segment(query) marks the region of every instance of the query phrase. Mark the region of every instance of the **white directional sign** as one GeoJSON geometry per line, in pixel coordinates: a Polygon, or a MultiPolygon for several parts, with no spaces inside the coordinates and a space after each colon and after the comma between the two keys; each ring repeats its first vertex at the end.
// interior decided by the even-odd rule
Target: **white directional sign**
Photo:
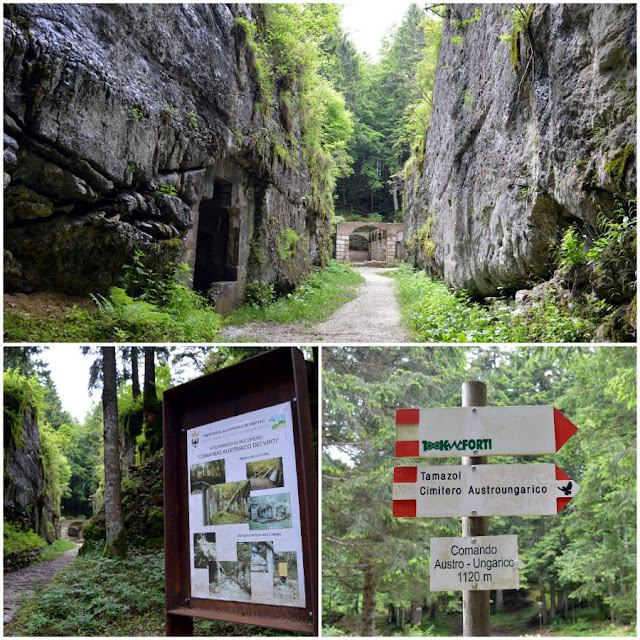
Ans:
{"type": "Polygon", "coordinates": [[[579,486],[560,469],[551,463],[492,465],[454,465],[395,467],[394,472],[393,501],[393,515],[397,517],[422,517],[520,515],[552,515],[557,513],[579,492],[579,486]]]}
{"type": "Polygon", "coordinates": [[[419,457],[476,456],[511,454],[544,454],[557,452],[578,429],[565,416],[552,406],[534,406],[512,407],[473,407],[398,409],[396,413],[396,457],[419,457]]]}
{"type": "Polygon", "coordinates": [[[503,536],[484,536],[457,538],[432,538],[430,552],[430,591],[513,589],[519,588],[519,572],[517,536],[513,535],[503,536]]]}

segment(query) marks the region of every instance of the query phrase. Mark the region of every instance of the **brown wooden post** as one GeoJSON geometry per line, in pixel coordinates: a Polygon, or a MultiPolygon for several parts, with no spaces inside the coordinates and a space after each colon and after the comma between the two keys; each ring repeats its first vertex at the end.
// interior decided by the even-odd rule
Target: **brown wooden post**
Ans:
{"type": "MultiPolygon", "coordinates": [[[[490,636],[490,591],[463,591],[463,636],[490,636]]],[[[486,384],[476,381],[470,381],[462,384],[462,407],[481,407],[486,406],[486,384]]],[[[483,536],[488,535],[488,517],[462,517],[462,537],[468,537],[483,536]]],[[[487,456],[462,456],[462,465],[472,465],[487,464],[487,456]]]]}

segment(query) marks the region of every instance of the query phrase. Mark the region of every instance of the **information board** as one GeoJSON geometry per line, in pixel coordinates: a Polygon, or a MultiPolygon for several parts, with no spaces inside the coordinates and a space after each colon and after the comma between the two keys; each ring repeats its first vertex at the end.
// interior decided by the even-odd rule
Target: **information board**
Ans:
{"type": "Polygon", "coordinates": [[[194,595],[204,598],[305,607],[302,544],[295,453],[290,402],[186,430],[189,471],[189,537],[191,552],[191,590],[194,595]]]}
{"type": "Polygon", "coordinates": [[[513,589],[519,588],[519,570],[517,536],[512,535],[484,536],[453,538],[432,538],[430,548],[430,591],[513,589]]]}
{"type": "Polygon", "coordinates": [[[318,514],[317,481],[308,382],[308,367],[300,350],[293,348],[276,348],[164,392],[163,399],[165,550],[165,588],[167,636],[193,636],[193,617],[290,631],[296,635],[318,633],[318,514]]]}

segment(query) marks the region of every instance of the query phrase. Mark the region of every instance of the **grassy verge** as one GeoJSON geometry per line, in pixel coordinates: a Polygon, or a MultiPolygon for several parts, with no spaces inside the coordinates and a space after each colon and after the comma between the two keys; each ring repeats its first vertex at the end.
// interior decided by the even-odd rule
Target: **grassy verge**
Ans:
{"type": "Polygon", "coordinates": [[[76,543],[68,539],[60,539],[44,548],[38,560],[41,561],[47,561],[52,560],[62,555],[67,551],[76,548],[76,543]]]}
{"type": "Polygon", "coordinates": [[[307,281],[294,292],[272,304],[263,306],[256,304],[248,304],[232,313],[228,319],[228,323],[239,325],[251,322],[265,322],[286,323],[300,321],[315,323],[325,319],[341,306],[357,296],[357,287],[365,279],[348,265],[332,261],[325,270],[314,271],[307,281]]]}
{"type": "Polygon", "coordinates": [[[75,306],[54,315],[39,315],[6,309],[4,313],[4,342],[181,342],[214,341],[223,319],[203,303],[182,305],[176,308],[164,308],[124,295],[118,290],[108,299],[101,299],[95,306],[82,308],[75,306]]]}
{"type": "MultiPolygon", "coordinates": [[[[51,583],[25,599],[11,624],[4,626],[4,636],[165,636],[164,601],[164,552],[132,554],[125,560],[103,559],[99,550],[81,555],[66,569],[58,574],[51,583]]],[[[194,633],[200,636],[233,636],[286,635],[290,634],[235,624],[201,621],[196,621],[194,633]]]]}
{"type": "Polygon", "coordinates": [[[427,277],[425,273],[403,264],[394,275],[398,286],[398,294],[403,322],[417,341],[423,342],[571,342],[592,340],[594,326],[588,321],[570,314],[550,301],[541,301],[524,315],[516,312],[512,302],[504,301],[495,306],[487,307],[471,301],[464,295],[457,295],[449,291],[444,283],[435,281],[427,277]]]}
{"type": "MultiPolygon", "coordinates": [[[[4,342],[209,342],[218,340],[223,318],[208,305],[203,298],[177,282],[163,287],[161,296],[150,296],[155,302],[127,295],[124,289],[114,287],[108,298],[97,297],[94,303],[57,310],[53,313],[43,307],[41,312],[26,312],[6,308],[4,315],[4,342]]],[[[268,305],[248,304],[234,312],[223,322],[238,325],[253,321],[285,323],[299,321],[317,322],[326,318],[343,304],[356,297],[358,285],[365,279],[347,265],[331,262],[324,271],[316,270],[296,291],[277,301],[267,299],[268,305]]]]}

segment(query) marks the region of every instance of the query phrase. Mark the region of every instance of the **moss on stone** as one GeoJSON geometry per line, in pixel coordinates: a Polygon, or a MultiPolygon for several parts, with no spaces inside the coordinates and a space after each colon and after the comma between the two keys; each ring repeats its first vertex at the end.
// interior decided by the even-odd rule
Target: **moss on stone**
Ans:
{"type": "Polygon", "coordinates": [[[623,191],[625,187],[624,177],[630,160],[635,156],[635,144],[629,144],[611,160],[605,164],[605,171],[612,180],[615,186],[618,191],[623,191]]]}

